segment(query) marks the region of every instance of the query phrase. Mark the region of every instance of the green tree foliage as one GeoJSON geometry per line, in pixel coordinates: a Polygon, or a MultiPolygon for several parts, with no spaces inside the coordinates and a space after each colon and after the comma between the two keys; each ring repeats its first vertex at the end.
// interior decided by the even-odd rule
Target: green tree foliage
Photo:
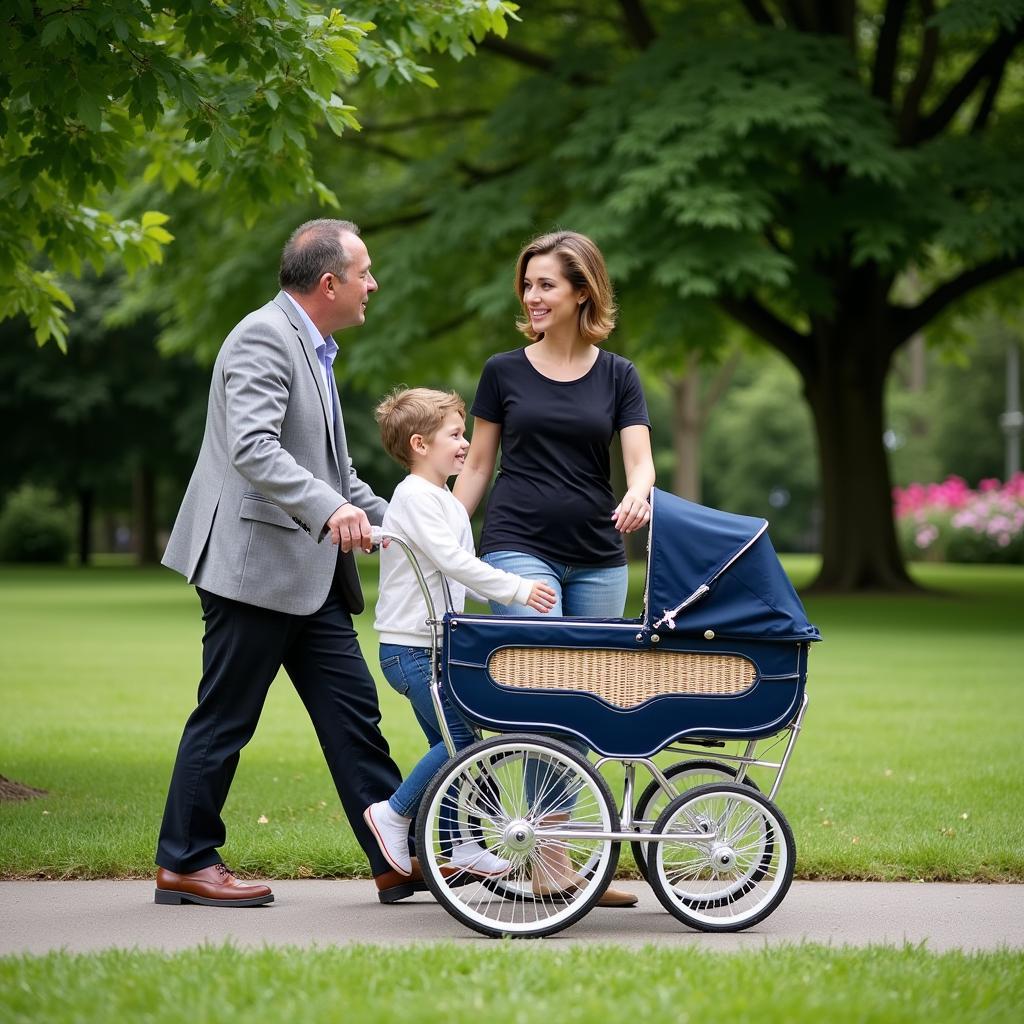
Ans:
{"type": "MultiPolygon", "coordinates": [[[[823,586],[846,589],[907,586],[891,520],[889,468],[881,440],[885,428],[884,389],[893,358],[911,336],[962,305],[978,288],[1003,279],[1012,290],[1024,250],[1024,73],[1017,57],[1024,28],[1024,0],[579,0],[526,3],[508,38],[470,21],[468,7],[490,18],[493,5],[424,3],[345,4],[346,17],[377,22],[369,36],[394,55],[441,49],[457,58],[476,48],[476,61],[431,60],[440,89],[393,91],[376,68],[344,90],[345,101],[358,107],[363,131],[305,137],[314,175],[364,227],[383,289],[371,302],[367,326],[343,338],[345,375],[378,392],[392,382],[439,381],[520,340],[512,329],[511,261],[524,237],[560,224],[588,231],[604,246],[620,294],[620,327],[610,344],[646,365],[677,373],[695,349],[712,356],[740,324],[792,362],[814,418],[823,505],[823,586]],[[461,44],[434,26],[416,28],[431,11],[462,27],[461,44]],[[921,284],[910,299],[901,285],[910,267],[921,284]]],[[[297,221],[316,212],[316,192],[293,192],[255,223],[236,189],[212,188],[212,170],[194,191],[155,176],[130,201],[171,211],[176,242],[146,288],[134,288],[127,307],[159,310],[167,346],[213,353],[231,324],[265,294],[281,239],[297,221]]]]}
{"type": "Polygon", "coordinates": [[[71,529],[65,510],[59,506],[55,493],[51,490],[26,485],[7,497],[0,514],[0,562],[65,562],[71,547],[71,529]]]}
{"type": "Polygon", "coordinates": [[[908,587],[892,523],[889,472],[884,445],[884,387],[894,354],[914,335],[982,286],[1004,278],[1024,262],[1024,77],[1015,56],[1024,33],[1023,0],[886,0],[756,0],[678,4],[665,0],[578,0],[567,4],[523,4],[523,22],[506,39],[484,39],[478,62],[437,71],[444,89],[425,97],[402,131],[369,106],[362,144],[391,169],[365,220],[396,228],[373,247],[394,278],[378,299],[374,322],[354,341],[353,366],[369,377],[388,374],[398,360],[431,369],[448,346],[470,356],[512,345],[510,272],[517,247],[530,233],[562,224],[592,233],[606,249],[623,310],[614,346],[678,369],[685,349],[715,350],[726,334],[724,322],[737,323],[780,352],[796,369],[816,427],[823,507],[822,588],[908,587]],[[918,298],[905,301],[898,286],[911,267],[923,284],[918,298]]]}
{"type": "Polygon", "coordinates": [[[0,324],[0,416],[5,425],[4,457],[0,466],[0,494],[25,481],[55,489],[68,506],[77,505],[79,560],[87,563],[95,516],[101,510],[122,513],[133,507],[137,552],[142,560],[155,561],[156,502],[162,480],[170,484],[172,507],[162,510],[164,520],[175,511],[202,435],[210,376],[188,356],[162,358],[153,342],[158,328],[152,318],[141,318],[129,324],[111,328],[107,316],[118,295],[118,280],[110,277],[96,279],[89,273],[69,287],[77,309],[68,319],[74,339],[66,354],[49,345],[39,352],[23,317],[0,324]]]}
{"type": "Polygon", "coordinates": [[[129,271],[159,263],[171,238],[166,215],[153,208],[136,212],[125,187],[140,180],[170,191],[183,183],[217,196],[223,213],[237,213],[250,227],[260,212],[309,194],[332,206],[338,197],[316,174],[310,145],[325,126],[335,137],[360,126],[343,94],[363,72],[378,88],[390,81],[435,83],[417,55],[433,49],[460,57],[488,32],[503,32],[515,5],[497,0],[410,0],[346,5],[346,14],[310,0],[155,0],[12,0],[4,6],[0,77],[0,319],[24,312],[40,343],[54,337],[63,346],[67,336],[66,312],[74,303],[57,274],[77,274],[88,264],[98,273],[111,255],[129,271]]]}

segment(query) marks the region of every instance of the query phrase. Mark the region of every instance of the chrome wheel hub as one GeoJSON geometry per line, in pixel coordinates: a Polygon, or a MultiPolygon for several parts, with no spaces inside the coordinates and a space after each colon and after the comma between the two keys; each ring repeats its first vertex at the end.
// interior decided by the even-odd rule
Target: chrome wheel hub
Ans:
{"type": "Polygon", "coordinates": [[[502,837],[504,849],[511,852],[522,853],[531,851],[535,844],[535,831],[533,825],[524,819],[519,818],[511,821],[505,828],[502,837]]]}
{"type": "Polygon", "coordinates": [[[734,850],[730,846],[723,844],[716,844],[711,851],[710,861],[713,867],[720,871],[728,871],[734,869],[736,862],[736,855],[734,850]]]}

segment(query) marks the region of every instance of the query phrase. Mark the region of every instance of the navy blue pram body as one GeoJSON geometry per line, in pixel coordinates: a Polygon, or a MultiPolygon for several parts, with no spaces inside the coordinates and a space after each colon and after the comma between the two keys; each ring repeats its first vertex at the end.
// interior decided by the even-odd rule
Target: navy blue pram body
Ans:
{"type": "Polygon", "coordinates": [[[560,732],[573,734],[602,755],[622,758],[649,757],[682,738],[752,739],[776,733],[792,721],[803,703],[809,643],[820,640],[770,543],[766,520],[709,509],[656,489],[653,494],[643,615],[637,619],[517,618],[451,613],[445,616],[441,664],[442,685],[461,713],[482,728],[496,731],[560,732]]]}

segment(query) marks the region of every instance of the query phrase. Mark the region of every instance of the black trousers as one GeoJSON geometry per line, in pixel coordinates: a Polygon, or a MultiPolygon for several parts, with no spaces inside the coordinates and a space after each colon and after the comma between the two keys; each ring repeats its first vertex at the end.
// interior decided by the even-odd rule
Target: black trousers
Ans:
{"type": "Polygon", "coordinates": [[[221,813],[242,749],[254,733],[271,683],[282,665],[309,713],[346,814],[375,875],[391,869],[361,815],[367,805],[390,797],[402,779],[379,727],[380,714],[375,684],[359,649],[351,616],[335,586],[322,608],[310,616],[295,616],[251,606],[198,590],[204,616],[203,673],[198,692],[198,704],[185,725],[172,776],[156,853],[156,864],[179,873],[190,873],[221,861],[217,850],[226,840],[221,813]]]}

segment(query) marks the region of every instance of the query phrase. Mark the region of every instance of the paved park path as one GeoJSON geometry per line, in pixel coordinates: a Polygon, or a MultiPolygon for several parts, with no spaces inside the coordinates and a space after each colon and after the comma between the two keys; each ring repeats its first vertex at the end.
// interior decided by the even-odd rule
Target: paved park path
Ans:
{"type": "MultiPolygon", "coordinates": [[[[487,940],[460,925],[425,893],[391,906],[380,906],[371,881],[275,881],[275,904],[262,908],[234,909],[154,905],[152,881],[102,881],[0,882],[0,954],[41,953],[57,949],[82,952],[118,947],[173,951],[208,943],[232,942],[241,948],[275,944],[328,946],[355,943],[400,944],[441,941],[482,942],[487,940]]],[[[624,882],[641,897],[637,907],[625,910],[596,908],[578,924],[544,942],[552,944],[613,943],[636,947],[648,943],[726,951],[805,941],[842,945],[924,943],[931,951],[1024,948],[1024,885],[968,885],[936,883],[795,882],[781,907],[759,927],[737,934],[711,935],[690,931],[665,912],[644,882],[624,882]]]]}

